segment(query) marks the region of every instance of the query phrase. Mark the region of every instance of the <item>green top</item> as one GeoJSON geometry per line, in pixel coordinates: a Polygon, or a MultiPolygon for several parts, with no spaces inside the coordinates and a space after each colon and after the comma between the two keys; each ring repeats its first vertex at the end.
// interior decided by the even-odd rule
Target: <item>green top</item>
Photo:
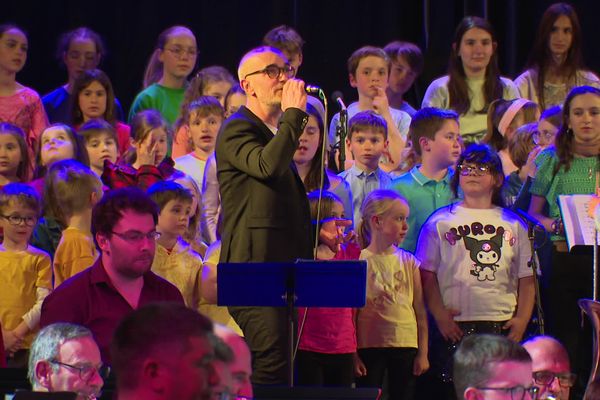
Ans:
{"type": "Polygon", "coordinates": [[[398,246],[413,253],[415,252],[417,241],[421,227],[433,212],[442,207],[451,204],[455,199],[450,184],[453,172],[450,168],[448,172],[442,180],[438,181],[429,178],[422,174],[419,169],[420,165],[417,165],[409,171],[393,180],[390,184],[389,188],[399,193],[407,200],[410,210],[409,216],[407,221],[408,225],[408,230],[403,242],[398,246]]]}
{"type": "Polygon", "coordinates": [[[130,123],[137,112],[148,109],[154,109],[160,112],[169,125],[173,126],[179,116],[180,108],[182,102],[184,98],[185,88],[175,89],[162,86],[156,83],[154,83],[143,90],[136,96],[130,110],[128,119],[130,123]]]}
{"type": "MultiPolygon", "coordinates": [[[[558,203],[558,195],[584,194],[591,194],[595,192],[595,176],[599,166],[597,157],[575,157],[572,161],[569,171],[565,171],[564,165],[554,176],[554,169],[558,162],[558,158],[555,151],[554,146],[545,150],[538,155],[536,159],[536,163],[538,171],[530,189],[531,194],[544,197],[548,203],[548,216],[553,219],[560,217],[560,211],[558,203]]],[[[565,236],[552,235],[551,240],[565,240],[565,236]]]]}

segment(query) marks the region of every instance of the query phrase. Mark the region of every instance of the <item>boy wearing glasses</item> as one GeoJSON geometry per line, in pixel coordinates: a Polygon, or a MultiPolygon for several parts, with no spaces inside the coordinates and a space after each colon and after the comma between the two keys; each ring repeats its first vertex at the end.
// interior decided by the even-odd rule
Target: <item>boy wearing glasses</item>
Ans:
{"type": "Polygon", "coordinates": [[[43,300],[51,292],[51,261],[48,254],[28,244],[41,210],[41,202],[35,191],[30,186],[19,183],[11,183],[0,189],[0,227],[3,231],[4,238],[0,248],[0,279],[2,289],[0,291],[0,323],[7,359],[7,367],[22,368],[26,366],[28,350],[40,319],[40,308],[43,300]]]}
{"type": "MultiPolygon", "coordinates": [[[[223,123],[216,145],[217,175],[220,187],[223,220],[221,262],[285,262],[303,258],[312,258],[311,222],[309,206],[304,186],[295,169],[292,160],[308,118],[305,111],[307,98],[303,81],[294,79],[295,71],[287,62],[286,57],[277,49],[265,46],[253,49],[241,59],[238,70],[240,84],[247,96],[247,103],[223,123]]],[[[230,313],[243,332],[253,354],[253,382],[257,384],[285,384],[287,380],[287,350],[286,311],[278,308],[229,307],[230,313]]]]}
{"type": "Polygon", "coordinates": [[[414,253],[419,232],[422,226],[430,215],[436,210],[451,203],[455,199],[450,184],[453,173],[452,167],[456,164],[461,151],[459,140],[460,135],[458,121],[458,115],[453,111],[434,108],[424,108],[415,113],[411,122],[409,134],[414,152],[421,160],[421,164],[415,166],[408,172],[392,180],[390,189],[395,190],[407,200],[411,210],[408,220],[408,230],[405,238],[399,247],[414,253]]]}
{"type": "MultiPolygon", "coordinates": [[[[365,46],[355,51],[347,61],[350,85],[358,90],[358,101],[351,104],[347,107],[348,119],[360,112],[372,110],[386,120],[388,128],[389,147],[382,158],[381,167],[384,171],[388,172],[397,168],[400,162],[401,153],[405,145],[411,119],[406,112],[390,107],[386,93],[387,88],[391,62],[387,54],[383,49],[370,46],[365,46]]],[[[336,133],[339,122],[339,112],[332,119],[329,129],[329,143],[332,147],[337,142],[336,133]]],[[[346,147],[347,161],[346,166],[339,166],[342,171],[351,166],[353,158],[347,145],[346,147]]]]}
{"type": "Polygon", "coordinates": [[[91,331],[82,326],[65,323],[56,323],[43,328],[38,334],[31,347],[29,358],[28,376],[34,392],[59,392],[63,391],[74,392],[78,394],[77,400],[88,400],[95,399],[101,396],[101,389],[110,372],[110,368],[101,362],[100,352],[91,331]]]}
{"type": "Polygon", "coordinates": [[[531,317],[534,301],[534,289],[532,272],[528,265],[531,256],[526,227],[516,214],[504,208],[500,192],[504,177],[501,161],[498,154],[485,145],[472,145],[462,153],[458,160],[457,172],[451,178],[451,187],[455,195],[462,192],[460,201],[441,208],[434,212],[422,226],[417,243],[416,257],[421,261],[420,269],[425,299],[434,321],[431,337],[432,371],[439,387],[443,389],[450,378],[451,356],[458,342],[468,335],[479,333],[504,334],[512,341],[521,341],[531,317]]]}
{"type": "Polygon", "coordinates": [[[525,349],[517,343],[499,335],[482,335],[476,334],[463,339],[454,355],[454,386],[457,399],[474,400],[532,400],[537,399],[538,389],[532,382],[532,363],[531,358],[525,349]]]}
{"type": "Polygon", "coordinates": [[[121,319],[132,311],[145,304],[163,301],[172,301],[183,303],[182,296],[177,288],[150,271],[155,252],[156,240],[160,235],[156,231],[158,212],[156,204],[140,189],[132,187],[109,191],[94,207],[92,214],[92,234],[100,250],[100,256],[92,266],[70,278],[57,288],[43,303],[40,324],[43,327],[55,322],[68,322],[82,325],[91,330],[99,345],[103,362],[110,363],[109,347],[112,335],[121,319]]]}

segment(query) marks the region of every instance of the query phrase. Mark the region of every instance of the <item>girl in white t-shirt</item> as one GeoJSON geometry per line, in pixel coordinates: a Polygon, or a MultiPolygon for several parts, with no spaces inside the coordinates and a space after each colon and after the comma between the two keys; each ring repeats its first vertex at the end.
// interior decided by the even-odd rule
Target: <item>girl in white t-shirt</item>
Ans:
{"type": "Polygon", "coordinates": [[[561,106],[572,88],[585,85],[600,88],[600,79],[596,74],[585,67],[582,52],[582,30],[578,16],[573,6],[564,2],[558,2],[549,6],[541,17],[535,39],[530,49],[525,71],[515,79],[515,84],[518,88],[522,97],[539,104],[542,111],[554,106],[561,106]]]}
{"type": "MultiPolygon", "coordinates": [[[[456,194],[459,186],[463,194],[463,201],[440,209],[432,214],[421,230],[418,241],[416,255],[421,262],[421,274],[426,302],[439,331],[437,344],[441,350],[459,342],[464,335],[475,333],[490,333],[505,334],[514,341],[520,341],[530,320],[534,302],[534,288],[532,272],[528,265],[531,254],[526,228],[517,215],[503,207],[501,192],[504,177],[500,157],[488,147],[483,145],[473,145],[462,154],[458,161],[457,171],[452,180],[452,187],[456,194]]],[[[438,364],[432,362],[432,367],[441,368],[437,372],[446,373],[444,366],[446,360],[441,356],[438,364]]]]}
{"type": "Polygon", "coordinates": [[[465,143],[479,142],[486,133],[487,123],[487,110],[492,101],[501,98],[509,100],[519,97],[518,89],[510,79],[500,76],[500,71],[498,66],[497,41],[492,27],[487,20],[474,16],[466,16],[459,24],[456,30],[448,65],[448,74],[433,81],[427,89],[422,102],[422,107],[435,107],[445,109],[450,109],[458,113],[460,117],[460,131],[465,143]]]}
{"type": "Polygon", "coordinates": [[[356,326],[358,350],[355,360],[355,372],[358,377],[356,385],[364,387],[382,387],[386,369],[388,373],[387,387],[390,399],[413,399],[416,376],[421,375],[429,368],[428,355],[428,339],[427,318],[423,299],[418,260],[410,253],[396,246],[403,241],[408,229],[407,220],[409,213],[409,203],[394,191],[386,190],[375,190],[366,197],[361,208],[362,219],[359,229],[359,238],[364,248],[359,258],[368,262],[367,283],[367,301],[364,308],[358,309],[356,326]]]}

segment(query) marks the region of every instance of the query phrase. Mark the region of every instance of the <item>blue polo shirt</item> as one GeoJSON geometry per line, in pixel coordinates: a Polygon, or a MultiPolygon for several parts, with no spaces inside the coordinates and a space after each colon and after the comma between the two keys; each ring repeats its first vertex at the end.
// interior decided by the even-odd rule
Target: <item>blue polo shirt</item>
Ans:
{"type": "Polygon", "coordinates": [[[409,171],[393,180],[390,185],[389,188],[401,194],[408,202],[410,209],[408,221],[409,228],[406,237],[399,247],[414,253],[417,241],[421,227],[433,212],[440,208],[452,203],[455,199],[450,186],[450,182],[453,174],[453,170],[449,168],[447,174],[442,180],[438,181],[429,178],[422,174],[419,169],[420,165],[417,165],[409,171]]]}

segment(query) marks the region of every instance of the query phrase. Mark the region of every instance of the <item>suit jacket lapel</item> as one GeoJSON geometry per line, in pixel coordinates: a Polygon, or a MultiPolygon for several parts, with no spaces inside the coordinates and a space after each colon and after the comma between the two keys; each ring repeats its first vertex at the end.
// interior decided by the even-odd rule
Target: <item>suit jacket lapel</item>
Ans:
{"type": "MultiPolygon", "coordinates": [[[[270,141],[274,135],[272,131],[268,127],[268,126],[253,113],[244,106],[242,105],[238,111],[239,112],[255,122],[258,127],[260,128],[260,132],[263,136],[266,142],[270,141]]],[[[295,163],[293,161],[290,163],[290,167],[292,170],[296,180],[296,182],[299,186],[305,192],[303,183],[298,173],[295,163]]]]}

